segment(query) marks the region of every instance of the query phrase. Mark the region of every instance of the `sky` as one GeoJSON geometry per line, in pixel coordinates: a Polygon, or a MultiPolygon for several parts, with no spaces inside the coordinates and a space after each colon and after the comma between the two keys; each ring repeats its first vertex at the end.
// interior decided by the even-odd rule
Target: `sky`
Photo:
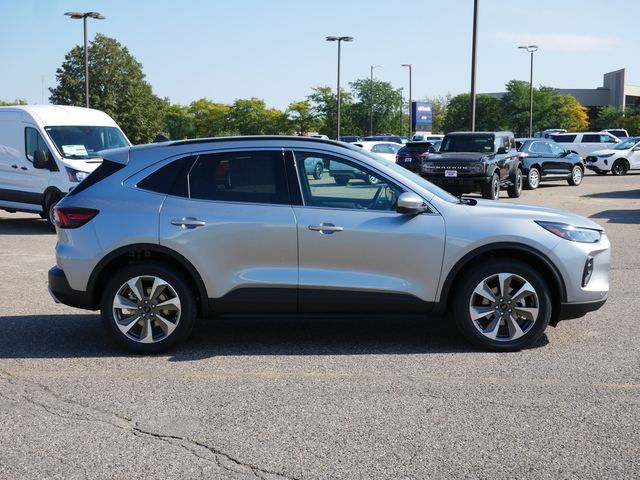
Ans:
{"type": "MultiPolygon", "coordinates": [[[[35,0],[0,0],[0,101],[24,100],[31,104],[49,103],[50,88],[57,86],[56,71],[73,48],[84,43],[83,21],[64,16],[65,12],[100,12],[105,20],[87,19],[89,42],[99,33],[117,40],[140,63],[154,94],[182,106],[203,98],[218,103],[231,104],[237,99],[261,98],[267,107],[284,111],[293,102],[306,100],[316,87],[337,87],[338,42],[326,42],[326,36],[352,36],[353,42],[341,42],[340,85],[349,92],[349,82],[371,78],[371,66],[384,65],[373,70],[374,79],[402,89],[405,99],[420,100],[470,92],[474,0],[327,0],[321,1],[291,0],[35,0]]],[[[479,0],[476,82],[476,93],[502,92],[509,80],[529,81],[531,55],[517,46],[539,45],[534,55],[533,87],[592,89],[602,86],[604,73],[627,68],[627,85],[640,85],[640,39],[635,24],[640,12],[639,0],[616,0],[609,2],[586,0],[479,0]]]]}

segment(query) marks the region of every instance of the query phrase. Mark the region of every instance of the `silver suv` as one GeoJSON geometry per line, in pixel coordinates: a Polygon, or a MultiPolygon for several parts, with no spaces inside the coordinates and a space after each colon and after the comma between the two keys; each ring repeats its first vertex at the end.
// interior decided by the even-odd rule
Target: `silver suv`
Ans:
{"type": "Polygon", "coordinates": [[[160,353],[186,339],[197,318],[234,314],[423,314],[431,317],[451,312],[459,329],[474,345],[494,351],[513,351],[529,346],[541,336],[548,324],[581,316],[604,305],[609,287],[610,244],[600,226],[578,215],[535,206],[456,197],[403,168],[344,142],[290,137],[237,137],[181,141],[104,151],[102,165],[56,205],[57,265],[49,271],[49,289],[55,300],[82,309],[99,310],[107,332],[121,346],[136,353],[160,353]],[[357,178],[341,186],[330,175],[312,176],[317,160],[327,168],[359,171],[357,178]]]}

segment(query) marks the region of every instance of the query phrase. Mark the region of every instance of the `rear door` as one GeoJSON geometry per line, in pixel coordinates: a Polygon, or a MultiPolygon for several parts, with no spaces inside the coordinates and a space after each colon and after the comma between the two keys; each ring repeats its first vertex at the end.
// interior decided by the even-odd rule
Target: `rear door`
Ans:
{"type": "Polygon", "coordinates": [[[296,223],[290,202],[281,148],[269,150],[235,150],[226,152],[195,155],[187,161],[178,180],[163,204],[159,217],[159,230],[160,244],[180,253],[197,269],[205,282],[211,307],[217,312],[295,312],[297,307],[298,260],[296,223]]]}
{"type": "Polygon", "coordinates": [[[444,248],[444,219],[435,212],[418,215],[402,215],[395,211],[396,198],[404,191],[403,187],[385,176],[350,159],[311,151],[295,150],[287,158],[297,166],[301,190],[301,204],[293,206],[298,225],[299,259],[299,305],[303,312],[338,312],[350,311],[371,313],[413,311],[426,311],[435,297],[439,282],[444,248]],[[332,164],[342,164],[342,168],[359,170],[361,178],[376,177],[376,182],[354,179],[341,186],[330,175],[316,181],[304,171],[305,158],[320,155],[332,164]]]}

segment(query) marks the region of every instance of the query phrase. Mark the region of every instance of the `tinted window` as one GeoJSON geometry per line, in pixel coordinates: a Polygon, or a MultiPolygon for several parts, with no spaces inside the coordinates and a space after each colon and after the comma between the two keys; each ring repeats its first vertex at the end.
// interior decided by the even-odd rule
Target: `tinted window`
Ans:
{"type": "Polygon", "coordinates": [[[586,143],[600,143],[607,140],[601,140],[601,135],[599,134],[585,134],[583,135],[583,139],[582,141],[586,143]]]}
{"type": "Polygon", "coordinates": [[[553,140],[559,143],[570,143],[575,141],[576,135],[563,135],[561,136],[552,136],[553,140]]]}
{"type": "Polygon", "coordinates": [[[289,202],[282,152],[252,152],[235,152],[204,154],[198,156],[186,175],[186,185],[189,198],[207,200],[248,203],[285,204],[289,202]]]}
{"type": "Polygon", "coordinates": [[[174,192],[176,196],[187,196],[186,182],[184,179],[186,173],[185,170],[195,158],[193,157],[184,157],[170,163],[151,174],[137,184],[137,187],[148,190],[164,194],[171,192],[177,180],[182,180],[178,182],[181,186],[180,193],[174,192]]]}
{"type": "Polygon", "coordinates": [[[494,136],[485,134],[477,134],[475,135],[458,135],[446,136],[440,148],[440,152],[490,152],[494,151],[494,136]]]}

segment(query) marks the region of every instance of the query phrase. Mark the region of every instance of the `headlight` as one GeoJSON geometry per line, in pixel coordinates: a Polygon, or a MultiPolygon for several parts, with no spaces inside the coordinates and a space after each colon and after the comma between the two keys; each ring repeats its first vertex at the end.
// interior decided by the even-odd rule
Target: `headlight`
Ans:
{"type": "Polygon", "coordinates": [[[434,170],[434,164],[432,163],[427,162],[423,163],[421,168],[423,172],[429,172],[434,170]]]}
{"type": "Polygon", "coordinates": [[[467,168],[469,168],[469,171],[476,172],[484,172],[485,168],[485,163],[479,163],[477,164],[471,165],[467,168]]]}
{"type": "Polygon", "coordinates": [[[605,154],[595,155],[599,158],[606,158],[610,157],[614,155],[613,153],[608,153],[610,154],[605,154]]]}
{"type": "Polygon", "coordinates": [[[564,239],[577,242],[586,243],[595,243],[601,240],[601,231],[593,229],[578,227],[568,224],[558,222],[536,221],[537,224],[546,230],[564,239]]]}
{"type": "Polygon", "coordinates": [[[66,168],[68,175],[68,177],[71,182],[80,182],[86,178],[89,174],[88,172],[81,171],[70,168],[66,168]]]}

